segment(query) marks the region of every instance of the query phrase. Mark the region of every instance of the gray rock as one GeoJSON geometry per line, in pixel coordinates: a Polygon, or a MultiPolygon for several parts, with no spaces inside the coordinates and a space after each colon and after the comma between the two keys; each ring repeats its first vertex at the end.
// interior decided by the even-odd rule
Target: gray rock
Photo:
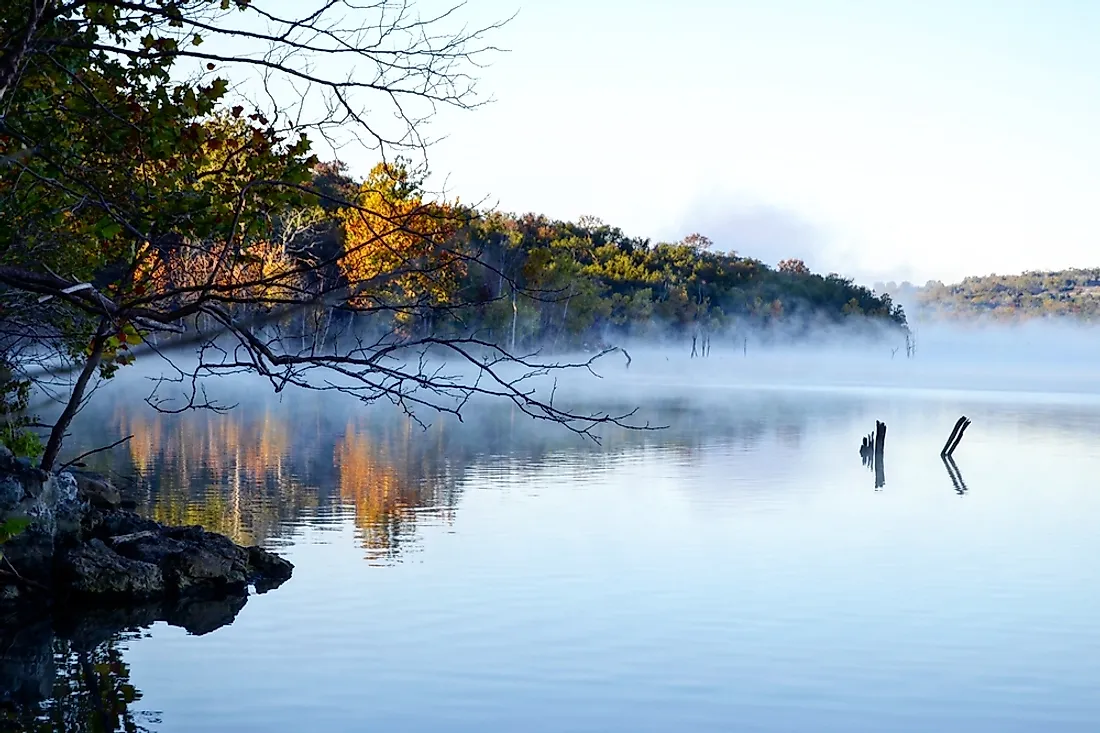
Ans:
{"type": "MultiPolygon", "coordinates": [[[[71,596],[113,603],[158,602],[180,602],[184,597],[204,600],[244,595],[252,582],[260,592],[277,586],[291,576],[292,564],[261,549],[240,547],[223,535],[204,531],[203,527],[168,527],[120,507],[119,493],[110,482],[83,473],[48,474],[10,456],[0,455],[0,523],[16,516],[32,520],[29,527],[4,543],[3,553],[29,582],[0,576],[0,616],[29,612],[36,605],[71,596]]],[[[211,608],[196,612],[203,620],[196,627],[209,628],[218,614],[233,613],[231,607],[215,613],[211,608]]]]}
{"type": "Polygon", "coordinates": [[[79,538],[82,526],[82,522],[87,506],[79,496],[75,478],[70,474],[59,474],[53,478],[53,491],[55,503],[54,520],[54,527],[55,539],[69,537],[79,538]]]}
{"type": "Polygon", "coordinates": [[[56,489],[55,494],[59,503],[72,504],[78,502],[79,485],[75,477],[70,473],[66,472],[57,475],[54,477],[56,489]]]}
{"type": "Polygon", "coordinates": [[[76,473],[74,477],[80,497],[87,501],[93,508],[104,509],[115,509],[121,507],[122,497],[120,492],[109,480],[93,477],[83,473],[76,473]]]}
{"type": "Polygon", "coordinates": [[[182,552],[168,557],[164,565],[166,575],[170,580],[175,590],[181,594],[207,594],[214,592],[244,591],[248,584],[247,567],[213,548],[196,545],[190,545],[182,552]]]}
{"type": "Polygon", "coordinates": [[[156,531],[144,531],[132,534],[113,537],[107,541],[117,553],[128,558],[156,565],[162,567],[169,556],[181,554],[187,549],[187,545],[167,537],[156,531]]]}
{"type": "Polygon", "coordinates": [[[78,527],[83,508],[76,496],[75,483],[71,476],[47,474],[23,461],[0,456],[0,523],[15,518],[29,519],[32,523],[26,529],[6,542],[4,546],[5,556],[22,575],[37,582],[48,582],[51,575],[58,537],[78,527]]]}
{"type": "Polygon", "coordinates": [[[165,528],[155,521],[141,516],[131,511],[119,510],[105,512],[92,509],[85,514],[83,524],[84,533],[89,537],[97,537],[105,540],[112,537],[150,531],[158,533],[165,528]]]}
{"type": "Polygon", "coordinates": [[[3,552],[6,559],[24,577],[39,583],[48,583],[52,572],[55,549],[54,536],[45,528],[32,524],[29,528],[4,543],[3,552]]]}
{"type": "Polygon", "coordinates": [[[108,542],[118,553],[130,559],[156,565],[162,569],[167,590],[175,595],[211,595],[228,592],[242,592],[257,572],[249,562],[250,552],[221,535],[207,532],[199,526],[146,530],[110,538],[108,542]]]}
{"type": "Polygon", "coordinates": [[[124,557],[115,552],[100,539],[93,539],[88,543],[69,550],[62,558],[58,571],[68,590],[75,595],[108,598],[147,599],[163,595],[166,589],[163,572],[157,565],[124,557]]]}
{"type": "Polygon", "coordinates": [[[12,475],[2,475],[0,478],[0,512],[7,512],[18,506],[24,497],[24,484],[12,475]]]}
{"type": "Polygon", "coordinates": [[[255,580],[257,593],[263,593],[276,588],[291,577],[293,570],[293,564],[281,557],[256,546],[247,547],[248,557],[248,563],[252,571],[250,575],[255,580]]]}

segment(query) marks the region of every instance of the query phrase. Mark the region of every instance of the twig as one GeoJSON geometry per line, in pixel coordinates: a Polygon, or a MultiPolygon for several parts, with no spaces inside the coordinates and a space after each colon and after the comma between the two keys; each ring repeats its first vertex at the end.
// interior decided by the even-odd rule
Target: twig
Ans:
{"type": "Polygon", "coordinates": [[[31,588],[42,591],[48,592],[49,588],[46,586],[23,576],[17,571],[5,555],[3,560],[11,570],[0,569],[0,576],[13,578],[31,588]]]}
{"type": "Polygon", "coordinates": [[[79,464],[82,459],[101,452],[107,451],[133,438],[132,434],[109,445],[85,452],[68,462],[59,467],[58,472],[62,471],[71,466],[79,464]]]}

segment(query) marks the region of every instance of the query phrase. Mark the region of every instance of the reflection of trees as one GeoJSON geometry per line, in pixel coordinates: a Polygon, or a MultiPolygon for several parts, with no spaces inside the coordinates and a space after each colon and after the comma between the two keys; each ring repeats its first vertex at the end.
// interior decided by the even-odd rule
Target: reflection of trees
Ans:
{"type": "Polygon", "coordinates": [[[362,534],[364,544],[371,557],[392,557],[400,551],[402,543],[414,533],[418,515],[426,511],[447,521],[452,519],[457,500],[457,490],[447,471],[442,428],[435,428],[426,433],[413,427],[410,420],[387,422],[370,431],[349,421],[343,434],[337,441],[334,452],[334,464],[338,470],[340,499],[354,507],[356,524],[362,534]]]}
{"type": "Polygon", "coordinates": [[[14,617],[0,618],[0,730],[88,732],[125,731],[129,733],[151,730],[146,726],[160,722],[154,714],[134,710],[142,695],[132,682],[125,654],[129,643],[142,637],[141,629],[163,621],[197,635],[207,634],[232,623],[247,601],[247,595],[213,599],[191,599],[129,607],[80,610],[74,608],[58,609],[52,617],[31,619],[14,617]]]}
{"type": "MultiPolygon", "coordinates": [[[[368,407],[340,395],[316,394],[259,399],[245,389],[224,398],[227,403],[242,401],[243,405],[225,414],[195,412],[173,415],[158,413],[116,388],[113,401],[106,393],[74,426],[73,454],[133,434],[126,446],[93,457],[92,468],[143,478],[139,511],[172,524],[199,524],[246,544],[260,543],[287,532],[304,518],[324,516],[343,506],[353,509],[357,527],[371,558],[394,558],[407,548],[424,516],[450,521],[467,478],[474,475],[494,481],[551,467],[562,480],[586,479],[617,464],[623,455],[654,447],[687,461],[712,448],[750,450],[765,439],[794,452],[808,426],[860,413],[862,401],[850,397],[744,392],[727,399],[692,399],[651,396],[643,402],[644,418],[671,428],[656,432],[634,432],[608,427],[599,446],[562,429],[536,423],[503,403],[470,405],[464,425],[440,415],[426,431],[386,405],[368,407]]],[[[574,406],[580,409],[630,410],[633,404],[623,399],[574,406]]]]}
{"type": "Polygon", "coordinates": [[[124,659],[125,643],[138,637],[136,632],[121,633],[112,628],[106,638],[81,639],[79,630],[75,637],[56,634],[49,622],[39,622],[34,625],[4,632],[4,675],[0,687],[0,730],[96,732],[117,731],[133,732],[150,730],[142,724],[159,722],[154,716],[133,710],[142,693],[131,683],[129,666],[124,659]]]}
{"type": "Polygon", "coordinates": [[[80,649],[67,640],[57,639],[54,644],[54,656],[56,675],[52,697],[37,707],[36,719],[32,725],[24,725],[24,729],[47,731],[125,731],[129,733],[151,730],[137,721],[158,722],[154,717],[135,712],[130,708],[141,699],[141,693],[131,684],[129,665],[124,661],[120,638],[105,642],[91,649],[80,649]]]}
{"type": "Polygon", "coordinates": [[[169,415],[118,403],[111,416],[112,434],[135,436],[98,468],[120,475],[138,474],[147,488],[140,510],[158,520],[171,524],[197,524],[227,535],[239,543],[254,544],[278,533],[281,525],[318,506],[318,491],[310,482],[310,471],[294,458],[303,455],[292,447],[292,441],[308,445],[311,428],[308,420],[288,419],[269,408],[258,414],[235,410],[226,414],[196,413],[169,415]]]}
{"type": "Polygon", "coordinates": [[[200,524],[208,529],[229,535],[238,542],[252,544],[273,534],[284,521],[316,506],[317,494],[302,483],[299,473],[291,469],[289,428],[295,429],[295,439],[302,439],[309,433],[309,424],[275,415],[269,407],[260,415],[231,412],[225,415],[193,413],[165,427],[170,417],[146,410],[138,413],[116,412],[120,435],[134,434],[130,450],[135,464],[157,492],[150,508],[153,518],[171,524],[200,524]]]}

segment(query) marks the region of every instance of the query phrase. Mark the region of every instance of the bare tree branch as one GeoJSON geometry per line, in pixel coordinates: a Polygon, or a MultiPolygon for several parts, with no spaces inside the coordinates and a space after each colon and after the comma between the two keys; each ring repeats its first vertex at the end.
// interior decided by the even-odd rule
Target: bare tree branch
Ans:
{"type": "Polygon", "coordinates": [[[58,467],[58,471],[61,472],[70,467],[78,465],[86,458],[99,453],[108,451],[132,439],[135,435],[131,434],[108,445],[84,452],[73,459],[65,463],[58,467]]]}

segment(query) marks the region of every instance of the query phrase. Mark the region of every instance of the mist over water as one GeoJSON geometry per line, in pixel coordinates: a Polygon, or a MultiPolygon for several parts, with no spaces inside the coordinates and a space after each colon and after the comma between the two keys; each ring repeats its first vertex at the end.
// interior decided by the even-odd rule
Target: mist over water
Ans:
{"type": "MultiPolygon", "coordinates": [[[[1092,488],[1100,466],[1100,389],[1091,373],[1100,349],[1093,330],[1032,324],[1009,328],[917,327],[915,357],[906,360],[904,341],[771,346],[715,339],[709,358],[690,358],[690,344],[628,344],[597,362],[596,373],[557,373],[557,398],[580,410],[627,411],[666,430],[634,431],[602,425],[599,445],[553,424],[535,422],[504,401],[474,401],[463,420],[422,413],[425,429],[388,405],[365,406],[341,394],[289,390],[276,397],[262,380],[237,376],[209,382],[210,395],[239,406],[227,413],[158,414],[140,401],[155,370],[140,363],[103,388],[73,426],[73,453],[133,434],[124,446],[90,460],[102,471],[141,477],[139,510],[168,522],[194,523],[276,549],[297,564],[294,579],[272,593],[251,599],[232,623],[200,637],[157,623],[144,638],[115,636],[108,649],[124,658],[149,730],[356,731],[365,725],[409,731],[1048,730],[1095,730],[1100,724],[1100,656],[1100,563],[1100,496],[1092,488]],[[856,448],[878,419],[888,424],[883,486],[861,461],[856,448]],[[938,454],[957,417],[973,419],[950,470],[938,454]]],[[[537,389],[548,395],[554,380],[544,376],[537,389]]]]}
{"type": "Polygon", "coordinates": [[[1021,399],[1032,393],[1075,395],[1087,401],[1100,393],[1100,328],[1067,323],[1030,321],[1017,324],[920,324],[912,330],[913,358],[906,358],[905,334],[886,331],[873,336],[852,338],[840,327],[810,345],[793,340],[764,343],[752,334],[743,338],[724,333],[714,337],[709,357],[691,358],[690,343],[656,345],[624,342],[632,359],[629,367],[620,352],[604,356],[595,367],[602,380],[578,373],[554,375],[560,394],[570,398],[628,399],[642,405],[647,400],[669,396],[711,404],[743,391],[776,390],[860,391],[871,395],[875,390],[947,392],[1009,392],[1021,399]]]}

